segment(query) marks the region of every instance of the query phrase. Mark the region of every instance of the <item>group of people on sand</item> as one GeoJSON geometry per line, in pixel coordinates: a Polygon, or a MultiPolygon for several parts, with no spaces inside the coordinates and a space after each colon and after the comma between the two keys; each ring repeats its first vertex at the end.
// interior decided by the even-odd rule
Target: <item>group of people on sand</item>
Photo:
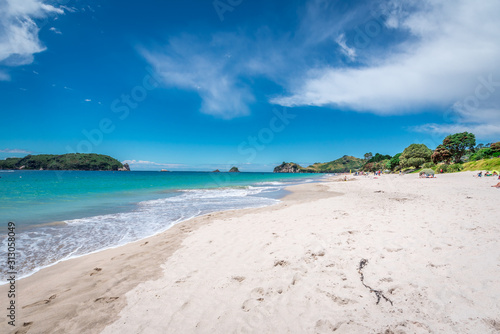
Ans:
{"type": "MultiPolygon", "coordinates": [[[[498,172],[496,171],[491,172],[487,171],[484,175],[486,177],[498,177],[498,180],[500,180],[500,176],[498,172]]],[[[481,178],[483,176],[483,172],[481,170],[477,175],[477,177],[481,178]]],[[[494,185],[490,187],[500,188],[500,182],[499,182],[495,185],[494,185]]]]}
{"type": "MultiPolygon", "coordinates": [[[[491,172],[487,171],[488,172],[485,172],[484,176],[486,177],[495,176],[499,176],[498,172],[496,171],[491,172]]],[[[477,174],[478,177],[482,177],[483,175],[482,176],[482,171],[477,174]]],[[[500,180],[500,177],[499,178],[500,180]]]]}
{"type": "Polygon", "coordinates": [[[352,174],[355,176],[367,176],[371,175],[372,172],[374,176],[379,176],[383,173],[381,171],[369,172],[367,172],[357,171],[352,174]]]}

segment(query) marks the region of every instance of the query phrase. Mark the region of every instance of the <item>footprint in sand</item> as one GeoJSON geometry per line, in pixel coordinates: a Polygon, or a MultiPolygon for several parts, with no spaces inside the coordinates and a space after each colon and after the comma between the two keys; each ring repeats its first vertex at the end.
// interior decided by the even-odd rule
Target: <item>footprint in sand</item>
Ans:
{"type": "Polygon", "coordinates": [[[245,277],[241,276],[233,276],[232,279],[236,281],[241,282],[246,279],[245,277]]]}
{"type": "Polygon", "coordinates": [[[92,276],[96,274],[101,271],[102,271],[102,268],[100,268],[96,267],[92,273],[90,273],[90,276],[92,276]]]}
{"type": "Polygon", "coordinates": [[[494,329],[498,331],[500,331],[500,320],[486,319],[483,320],[494,329]]]}
{"type": "Polygon", "coordinates": [[[404,249],[402,248],[383,248],[388,252],[398,252],[404,249]]]}
{"type": "Polygon", "coordinates": [[[119,298],[120,297],[102,297],[95,299],[95,301],[94,302],[109,303],[113,302],[119,298]]]}
{"type": "Polygon", "coordinates": [[[274,267],[278,266],[282,266],[283,267],[288,265],[289,263],[287,261],[283,260],[277,260],[276,262],[275,260],[274,267]]]}
{"type": "Polygon", "coordinates": [[[325,294],[326,296],[339,305],[342,306],[352,303],[356,303],[357,302],[348,298],[343,298],[335,295],[326,291],[325,291],[318,289],[318,292],[325,294]]]}
{"type": "Polygon", "coordinates": [[[36,302],[22,307],[22,309],[36,306],[48,304],[49,303],[57,297],[56,293],[47,299],[36,302]]]}
{"type": "Polygon", "coordinates": [[[244,301],[241,307],[244,312],[248,312],[253,308],[259,304],[259,301],[255,299],[249,299],[245,301],[244,301]]]}
{"type": "Polygon", "coordinates": [[[241,307],[244,312],[248,312],[253,308],[263,301],[264,301],[265,292],[263,288],[261,287],[256,287],[258,288],[254,288],[250,293],[251,298],[244,301],[241,307]]]}
{"type": "Polygon", "coordinates": [[[316,323],[315,328],[318,333],[329,333],[337,331],[339,328],[343,323],[344,322],[339,322],[335,324],[333,324],[328,320],[318,320],[316,323]]]}
{"type": "Polygon", "coordinates": [[[33,322],[24,322],[21,328],[16,331],[15,333],[18,334],[27,334],[30,329],[30,328],[33,324],[33,322]]]}

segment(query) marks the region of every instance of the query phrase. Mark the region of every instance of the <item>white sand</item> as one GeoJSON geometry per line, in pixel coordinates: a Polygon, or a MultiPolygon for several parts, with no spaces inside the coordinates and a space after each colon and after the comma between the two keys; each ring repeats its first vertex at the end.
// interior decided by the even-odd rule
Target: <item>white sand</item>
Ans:
{"type": "MultiPolygon", "coordinates": [[[[21,333],[120,333],[466,333],[500,333],[500,189],[491,188],[497,181],[492,178],[473,179],[472,173],[439,175],[436,179],[419,179],[418,175],[370,177],[356,177],[354,181],[303,185],[294,188],[295,192],[282,203],[273,207],[217,213],[182,223],[162,234],[137,243],[57,264],[19,282],[19,303],[24,306],[19,315],[21,333]],[[358,268],[361,259],[369,260],[363,271],[365,284],[383,293],[394,305],[382,299],[377,306],[377,296],[361,283],[358,268]]],[[[0,332],[11,330],[1,323],[0,332]]]]}
{"type": "Polygon", "coordinates": [[[434,179],[418,179],[418,175],[383,176],[379,179],[359,177],[353,182],[327,182],[330,191],[340,192],[344,195],[247,214],[242,217],[218,219],[200,228],[185,239],[181,248],[163,264],[163,275],[157,280],[145,282],[126,294],[128,304],[120,313],[120,318],[102,333],[313,333],[430,333],[494,333],[500,331],[500,189],[491,188],[494,179],[474,179],[471,173],[441,175],[434,179]],[[366,284],[383,292],[393,305],[383,299],[376,305],[376,295],[362,285],[358,268],[361,258],[369,261],[363,270],[366,284]]]}

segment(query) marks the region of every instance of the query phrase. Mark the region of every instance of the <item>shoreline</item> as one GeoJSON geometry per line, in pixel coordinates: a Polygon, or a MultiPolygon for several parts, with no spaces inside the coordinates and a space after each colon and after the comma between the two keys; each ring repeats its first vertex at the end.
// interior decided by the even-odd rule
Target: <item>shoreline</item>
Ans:
{"type": "MultiPolygon", "coordinates": [[[[91,320],[91,326],[79,329],[88,332],[98,333],[98,328],[102,329],[114,319],[126,303],[123,297],[126,293],[142,282],[160,277],[162,270],[161,266],[166,259],[181,247],[183,240],[191,233],[215,219],[222,219],[227,216],[238,217],[263,210],[276,210],[280,207],[299,200],[296,193],[301,187],[321,184],[321,181],[289,186],[284,189],[290,192],[276,204],[262,207],[226,210],[209,213],[186,220],[173,225],[166,230],[145,238],[122,245],[63,260],[35,272],[16,281],[19,297],[16,301],[17,305],[16,318],[20,319],[15,330],[29,330],[34,323],[41,324],[48,313],[58,315],[58,321],[64,323],[61,333],[65,332],[70,324],[67,323],[68,317],[75,316],[82,303],[86,303],[90,309],[94,310],[95,319],[91,320]],[[107,275],[106,280],[111,280],[115,283],[97,288],[93,278],[100,278],[107,275]],[[112,299],[100,299],[102,294],[113,293],[112,299]],[[156,266],[144,268],[144,262],[154,262],[156,266]],[[110,265],[114,269],[110,272],[104,269],[110,265]],[[98,303],[101,312],[97,311],[94,303],[98,303]],[[111,309],[107,307],[110,302],[114,303],[111,309]],[[79,285],[76,292],[73,285],[79,285]],[[126,272],[120,268],[127,268],[126,272]],[[55,287],[52,282],[57,282],[55,287]],[[109,317],[113,313],[115,317],[109,317]],[[73,306],[68,309],[69,304],[73,306]],[[27,327],[22,325],[28,323],[27,327]]],[[[53,329],[53,324],[44,323],[41,330],[37,325],[36,331],[44,332],[53,329]]],[[[0,295],[7,295],[8,287],[6,283],[0,286],[0,295]]],[[[4,321],[0,326],[2,332],[12,330],[4,321]]],[[[304,194],[310,191],[303,189],[304,194]]]]}
{"type": "MultiPolygon", "coordinates": [[[[81,332],[110,334],[128,332],[243,332],[378,333],[387,331],[396,333],[469,332],[493,333],[500,331],[500,227],[497,222],[500,199],[497,189],[490,187],[491,180],[472,178],[473,172],[441,175],[434,179],[419,179],[417,175],[370,177],[351,177],[352,182],[337,182],[338,178],[290,187],[293,192],[274,206],[212,213],[183,222],[156,236],[113,249],[62,262],[17,282],[19,291],[16,329],[21,333],[51,332],[56,333],[81,332]],[[391,303],[383,299],[377,304],[377,296],[362,284],[359,267],[363,260],[367,261],[363,271],[365,284],[381,292],[391,303]]],[[[0,331],[15,331],[2,322],[0,331]]],[[[5,286],[0,286],[0,294],[6,294],[5,286]]]]}
{"type": "MultiPolygon", "coordinates": [[[[231,211],[235,210],[239,210],[242,208],[234,208],[221,211],[217,211],[209,212],[205,214],[182,218],[178,221],[172,222],[172,225],[161,229],[146,236],[142,236],[138,239],[133,241],[127,241],[124,243],[107,246],[103,248],[96,249],[84,254],[70,255],[59,259],[49,264],[38,266],[28,273],[18,277],[18,281],[24,279],[46,268],[49,268],[59,263],[104,251],[120,247],[152,237],[162,233],[166,231],[175,225],[211,213],[231,211]]],[[[64,221],[54,221],[32,226],[23,226],[25,225],[16,226],[16,230],[19,232],[27,230],[30,231],[36,231],[36,228],[41,227],[47,227],[60,225],[63,226],[69,224],[64,221]]],[[[251,184],[247,186],[242,186],[236,185],[234,186],[214,188],[186,189],[176,189],[175,192],[184,193],[182,192],[188,193],[193,190],[197,191],[212,190],[238,189],[242,187],[245,189],[250,188],[255,185],[251,184]]],[[[278,201],[287,196],[286,188],[291,186],[285,186],[284,188],[275,191],[276,194],[269,196],[263,195],[261,196],[257,195],[254,197],[260,197],[275,201],[278,200],[278,201]]],[[[268,204],[254,207],[250,206],[249,208],[263,208],[269,206],[275,205],[275,203],[270,203],[268,204]]],[[[9,281],[0,281],[0,287],[6,285],[9,281]]],[[[297,179],[292,185],[296,182],[301,185],[304,180],[297,179]]],[[[158,197],[160,198],[146,199],[145,201],[161,199],[165,197],[158,197]]],[[[71,220],[86,219],[87,217],[68,219],[71,220]]],[[[129,205],[136,205],[143,202],[139,202],[126,204],[129,205]]],[[[321,178],[319,178],[312,183],[321,182],[321,178]]],[[[112,214],[122,213],[120,211],[111,213],[112,214]]],[[[99,216],[108,215],[106,214],[101,214],[99,216]]],[[[167,192],[171,192],[173,190],[168,190],[167,192]]],[[[129,211],[125,211],[125,213],[129,213],[129,211]]]]}

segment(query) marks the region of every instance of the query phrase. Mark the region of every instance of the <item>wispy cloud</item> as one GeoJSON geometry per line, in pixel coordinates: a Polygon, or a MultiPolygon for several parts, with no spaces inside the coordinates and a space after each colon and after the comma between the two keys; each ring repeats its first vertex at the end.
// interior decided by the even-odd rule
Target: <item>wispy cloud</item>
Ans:
{"type": "Polygon", "coordinates": [[[21,149],[11,149],[8,148],[4,149],[0,149],[0,153],[16,153],[29,154],[34,152],[30,151],[29,151],[21,149]]]}
{"type": "Polygon", "coordinates": [[[52,27],[48,29],[56,34],[62,34],[62,32],[56,28],[55,27],[52,27]]]}
{"type": "Polygon", "coordinates": [[[125,160],[121,162],[124,164],[126,163],[133,167],[135,167],[139,169],[152,168],[181,168],[186,165],[181,164],[163,163],[159,163],[150,161],[138,160],[125,160]]]}
{"type": "Polygon", "coordinates": [[[0,70],[0,81],[5,81],[10,79],[10,77],[6,72],[1,69],[0,70]]]}
{"type": "Polygon", "coordinates": [[[64,10],[66,12],[68,12],[73,13],[78,11],[78,9],[74,7],[70,7],[66,6],[62,5],[64,6],[60,6],[60,8],[64,10]]]}
{"type": "Polygon", "coordinates": [[[340,47],[342,51],[342,53],[352,61],[356,59],[356,53],[355,49],[348,46],[347,47],[345,36],[344,34],[340,34],[337,38],[336,41],[340,47]]]}
{"type": "MultiPolygon", "coordinates": [[[[46,18],[50,15],[63,14],[63,10],[55,7],[40,0],[5,0],[0,3],[0,31],[2,35],[0,39],[0,64],[8,66],[17,66],[32,63],[34,54],[44,51],[45,47],[40,41],[38,36],[39,28],[34,19],[46,18]]],[[[3,69],[0,73],[0,80],[8,80],[10,75],[3,69]]]]}
{"type": "MultiPolygon", "coordinates": [[[[157,51],[141,51],[144,56],[152,65],[164,81],[166,85],[194,91],[198,93],[202,100],[201,111],[205,113],[228,119],[249,114],[248,104],[254,101],[254,97],[249,88],[239,77],[243,69],[238,68],[239,63],[234,61],[234,58],[230,56],[229,40],[213,39],[210,44],[216,48],[210,48],[202,42],[191,36],[183,36],[183,38],[172,38],[165,47],[157,51]],[[221,52],[227,55],[224,57],[220,57],[221,52]]],[[[232,36],[225,37],[232,40],[232,36]]]]}
{"type": "Polygon", "coordinates": [[[90,102],[93,100],[89,99],[85,99],[84,102],[90,102]]]}
{"type": "Polygon", "coordinates": [[[462,107],[458,107],[455,105],[445,116],[445,122],[440,124],[434,123],[429,123],[411,127],[410,130],[437,135],[447,135],[453,133],[466,131],[474,133],[479,138],[485,140],[497,140],[500,135],[500,109],[496,108],[490,109],[485,108],[481,109],[465,109],[462,107]]]}

